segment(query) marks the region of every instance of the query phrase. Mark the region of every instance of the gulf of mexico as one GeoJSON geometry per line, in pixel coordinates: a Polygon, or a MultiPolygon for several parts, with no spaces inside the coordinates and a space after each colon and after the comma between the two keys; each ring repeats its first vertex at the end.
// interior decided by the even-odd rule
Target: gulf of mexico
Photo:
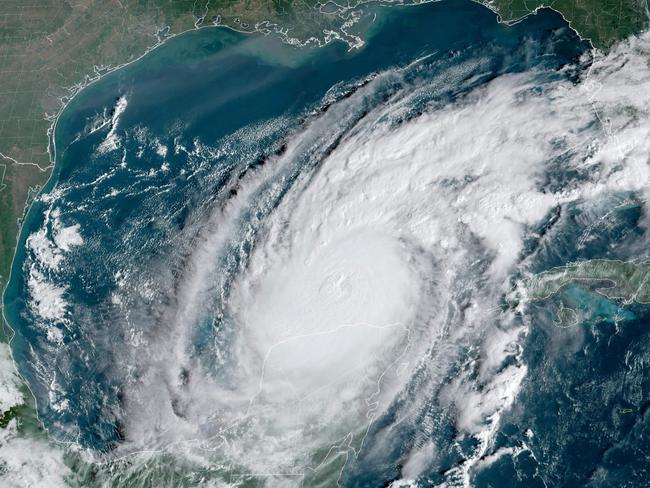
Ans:
{"type": "MultiPolygon", "coordinates": [[[[485,69],[472,85],[477,86],[503,73],[522,71],[538,65],[558,67],[576,59],[588,47],[579,41],[559,15],[545,10],[512,27],[498,24],[492,11],[470,1],[450,1],[410,7],[377,8],[378,19],[362,49],[350,51],[347,45],[335,42],[323,48],[299,48],[283,44],[277,38],[244,34],[220,28],[201,29],[177,36],[136,62],[110,74],[81,91],[59,116],[54,137],[57,148],[54,172],[41,194],[52,197],[38,199],[31,207],[23,223],[9,283],[4,296],[5,315],[15,333],[12,345],[17,365],[36,396],[39,416],[55,438],[78,441],[82,446],[106,452],[120,442],[120,377],[115,377],[111,352],[128,335],[120,323],[104,324],[102,316],[111,314],[103,306],[115,283],[110,261],[135,259],[135,250],[144,251],[137,259],[145,259],[174,245],[170,229],[161,229],[156,217],[165,216],[180,230],[194,210],[209,204],[232,171],[219,154],[211,154],[205,166],[219,176],[208,187],[194,188],[181,171],[187,155],[176,152],[175,147],[214,147],[230,136],[232,152],[242,166],[253,165],[266,154],[280,149],[281,141],[312,110],[325,110],[327,94],[335,85],[361,83],[369,77],[427,56],[447,66],[460,59],[481,59],[485,69]],[[62,329],[61,345],[48,343],[46,331],[34,324],[29,301],[29,275],[27,239],[46,225],[46,211],[54,202],[61,210],[65,225],[79,225],[85,243],[76,250],[74,259],[95,271],[87,274],[57,270],[51,274],[72,308],[62,329]],[[260,127],[265,121],[281,118],[287,122],[251,144],[235,134],[244,127],[260,127]],[[134,219],[144,219],[143,202],[154,189],[162,189],[149,220],[134,233],[134,219]],[[104,153],[97,150],[113,129],[117,137],[129,133],[115,150],[104,153]],[[95,314],[83,322],[74,311],[74,304],[82,303],[95,314]],[[165,162],[179,171],[178,187],[162,193],[177,175],[164,169],[165,162]],[[127,102],[125,110],[111,123],[111,112],[122,98],[127,102]],[[166,156],[157,155],[156,150],[139,147],[157,141],[166,156]],[[103,129],[92,130],[92,120],[107,120],[103,129]],[[102,196],[113,192],[124,196],[109,201],[102,196]],[[130,171],[114,171],[124,159],[130,171]],[[56,382],[46,373],[57,371],[56,382]],[[87,328],[91,321],[103,327],[87,328]]],[[[445,96],[455,97],[454,88],[445,96]]]]}

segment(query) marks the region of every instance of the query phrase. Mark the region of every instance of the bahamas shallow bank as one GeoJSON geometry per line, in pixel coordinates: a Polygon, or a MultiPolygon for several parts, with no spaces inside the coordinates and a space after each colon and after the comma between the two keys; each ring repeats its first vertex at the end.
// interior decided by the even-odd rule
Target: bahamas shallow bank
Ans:
{"type": "MultiPolygon", "coordinates": [[[[499,486],[638,483],[646,479],[642,445],[645,429],[643,355],[632,374],[630,352],[646,343],[646,306],[623,304],[579,285],[540,299],[520,290],[531,276],[581,260],[647,260],[648,112],[650,40],[645,34],[619,44],[606,54],[589,50],[554,12],[544,12],[512,27],[499,25],[491,11],[466,1],[380,11],[365,48],[353,52],[336,43],[318,50],[298,49],[270,39],[221,30],[188,33],[84,90],[61,116],[56,131],[57,167],[25,219],[5,301],[5,315],[17,334],[11,344],[17,365],[35,396],[39,416],[51,437],[68,445],[51,450],[52,464],[29,463],[28,468],[66,484],[86,486],[499,486]],[[559,329],[555,317],[572,304],[583,308],[580,322],[559,329]],[[623,375],[630,386],[623,393],[614,390],[623,375]],[[619,457],[635,459],[621,469],[619,457]]],[[[16,460],[4,473],[17,481],[27,475],[26,465],[16,460]]],[[[16,437],[3,442],[28,442],[46,451],[44,442],[16,437]]]]}

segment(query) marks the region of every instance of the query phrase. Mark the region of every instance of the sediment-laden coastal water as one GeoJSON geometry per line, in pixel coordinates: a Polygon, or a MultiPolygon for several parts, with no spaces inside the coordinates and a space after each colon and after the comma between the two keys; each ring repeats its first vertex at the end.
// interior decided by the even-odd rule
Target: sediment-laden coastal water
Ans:
{"type": "Polygon", "coordinates": [[[184,34],[83,90],[58,118],[55,135],[56,167],[25,218],[4,303],[6,316],[16,334],[11,345],[18,367],[35,395],[39,416],[52,438],[71,443],[97,461],[165,459],[170,471],[194,464],[203,481],[241,486],[400,486],[418,482],[423,486],[553,486],[643,479],[648,381],[643,374],[648,312],[644,303],[623,303],[575,280],[552,295],[517,293],[529,277],[578,260],[647,260],[645,224],[648,177],[648,38],[634,39],[631,48],[594,56],[557,13],[542,11],[513,26],[500,25],[492,11],[473,3],[452,1],[405,8],[380,9],[361,50],[336,42],[320,49],[291,47],[273,38],[212,28],[184,34]],[[622,467],[621,456],[636,462],[622,467]]]}

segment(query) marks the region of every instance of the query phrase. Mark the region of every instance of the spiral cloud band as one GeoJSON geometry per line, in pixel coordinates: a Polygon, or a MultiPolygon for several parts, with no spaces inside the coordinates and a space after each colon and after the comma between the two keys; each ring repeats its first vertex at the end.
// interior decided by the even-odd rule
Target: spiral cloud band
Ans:
{"type": "Polygon", "coordinates": [[[421,427],[400,452],[403,480],[412,479],[450,454],[430,440],[453,429],[458,439],[473,438],[471,453],[445,474],[450,483],[466,484],[489,450],[502,415],[512,406],[529,370],[521,352],[531,325],[524,312],[525,303],[504,311],[503,298],[535,257],[528,243],[545,246],[538,229],[559,208],[607,201],[622,194],[647,198],[650,127],[640,121],[648,115],[650,73],[643,59],[650,53],[647,35],[594,60],[589,70],[540,66],[488,78],[485,59],[473,57],[452,65],[425,56],[408,64],[333,87],[322,100],[305,110],[298,125],[283,116],[242,128],[211,147],[198,140],[161,142],[144,127],[121,126],[131,107],[127,92],[104,125],[90,124],[78,139],[99,137],[94,155],[108,170],[98,177],[85,168],[40,196],[42,223],[25,241],[25,287],[30,293],[23,312],[36,323],[31,379],[45,424],[62,439],[75,440],[110,457],[182,449],[199,459],[216,459],[248,476],[271,476],[278,481],[352,468],[358,458],[369,464],[414,422],[421,427]],[[112,182],[126,175],[133,180],[128,222],[111,204],[119,192],[112,182]],[[67,372],[73,367],[100,372],[101,381],[76,384],[67,372]],[[93,304],[83,290],[102,284],[105,295],[93,304]],[[72,190],[88,192],[89,200],[63,203],[72,190]],[[105,363],[87,351],[84,340],[112,358],[105,363]],[[99,407],[71,400],[100,394],[104,399],[99,407]],[[85,420],[92,413],[105,423],[85,420]],[[143,153],[151,168],[137,161],[143,153]],[[565,177],[552,176],[561,165],[565,177]]]}

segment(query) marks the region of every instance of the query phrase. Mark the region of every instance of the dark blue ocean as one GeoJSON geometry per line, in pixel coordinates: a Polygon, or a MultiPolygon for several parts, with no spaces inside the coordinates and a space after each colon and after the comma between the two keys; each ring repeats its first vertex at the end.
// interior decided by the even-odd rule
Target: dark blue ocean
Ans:
{"type": "MultiPolygon", "coordinates": [[[[207,259],[219,260],[219,278],[203,292],[213,304],[193,329],[186,364],[178,374],[182,384],[199,369],[214,377],[237,366],[228,347],[234,336],[225,304],[234,279],[248,264],[247,258],[265,237],[264,222],[290,195],[293,186],[322,163],[378,107],[393,103],[408,86],[426,87],[415,103],[410,103],[389,123],[396,127],[452,103],[501,76],[532,71],[547,83],[562,80],[572,83],[588,65],[588,45],[577,38],[560,15],[546,9],[510,27],[498,23],[495,13],[473,2],[456,0],[409,7],[375,7],[377,18],[364,35],[366,44],[358,50],[338,41],[318,49],[288,46],[272,36],[246,35],[222,28],[208,28],[182,34],[133,63],[103,77],[78,93],[59,117],[53,137],[56,158],[52,176],[25,216],[4,301],[5,315],[15,334],[11,344],[18,368],[35,395],[40,420],[52,436],[108,458],[132,437],[126,416],[134,404],[127,387],[148,377],[143,357],[161,365],[173,359],[154,350],[157,338],[174,343],[174,320],[160,310],[174,307],[187,267],[209,266],[207,259]],[[219,228],[213,218],[246,189],[245,182],[284,156],[293,158],[287,168],[259,187],[255,202],[242,212],[224,246],[233,252],[189,259],[204,235],[196,229],[219,228]],[[291,138],[327,115],[337,123],[294,152],[291,138]],[[399,70],[400,79],[388,79],[353,108],[337,113],[339,107],[389,70],[399,70]],[[39,244],[39,230],[52,239],[39,244]]],[[[490,454],[509,447],[514,454],[495,458],[472,476],[471,486],[644,486],[650,481],[647,408],[650,399],[648,313],[646,305],[621,306],[584,287],[574,286],[529,308],[526,319],[532,324],[520,357],[529,369],[517,400],[501,420],[490,454]],[[563,330],[553,324],[559,306],[583,307],[584,324],[563,330]]],[[[439,454],[434,467],[418,475],[421,486],[434,486],[449,480],[449,473],[475,455],[479,441],[459,432],[432,390],[431,400],[413,422],[397,423],[398,404],[370,426],[364,446],[383,446],[382,452],[366,447],[343,463],[343,486],[388,486],[401,476],[405,454],[422,440],[420,419],[435,412],[441,420],[429,434],[439,454]]],[[[553,222],[553,244],[541,244],[545,222],[531,231],[523,256],[537,272],[584,258],[633,259],[645,235],[639,224],[643,212],[638,201],[613,214],[577,203],[546,219],[553,222]],[[605,220],[598,239],[577,243],[587,228],[605,220]]],[[[186,416],[182,398],[171,402],[179,417],[186,416]]],[[[210,418],[201,418],[210,433],[210,418]]]]}

